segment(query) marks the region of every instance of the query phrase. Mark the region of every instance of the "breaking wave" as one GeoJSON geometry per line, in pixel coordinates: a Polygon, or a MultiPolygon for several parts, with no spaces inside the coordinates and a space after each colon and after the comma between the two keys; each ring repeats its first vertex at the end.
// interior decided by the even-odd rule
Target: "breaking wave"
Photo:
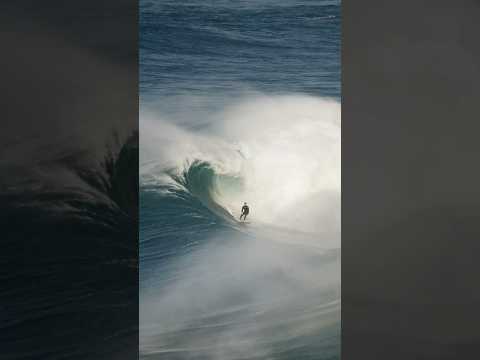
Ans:
{"type": "Polygon", "coordinates": [[[220,113],[212,115],[213,121],[203,129],[190,131],[188,127],[175,125],[151,113],[143,114],[141,129],[142,140],[140,174],[143,188],[159,186],[164,190],[169,187],[186,191],[201,201],[206,207],[222,217],[238,216],[239,207],[245,201],[252,205],[252,218],[261,223],[276,224],[280,222],[284,227],[309,232],[330,232],[338,241],[325,246],[339,247],[340,211],[340,106],[333,100],[302,96],[264,97],[245,100],[230,106],[220,113]]]}
{"type": "Polygon", "coordinates": [[[175,124],[160,114],[153,112],[141,114],[140,184],[140,352],[143,359],[309,359],[336,358],[339,353],[340,296],[340,118],[339,104],[333,100],[303,96],[259,96],[228,105],[221,112],[210,114],[211,122],[199,128],[193,115],[191,123],[175,124]],[[238,221],[239,210],[244,201],[249,203],[251,211],[246,225],[238,221]]]}

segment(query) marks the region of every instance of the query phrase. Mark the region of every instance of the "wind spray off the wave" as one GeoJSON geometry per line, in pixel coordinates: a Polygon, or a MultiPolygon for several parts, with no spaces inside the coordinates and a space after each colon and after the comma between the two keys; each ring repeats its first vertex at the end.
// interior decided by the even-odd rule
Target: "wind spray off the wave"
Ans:
{"type": "Polygon", "coordinates": [[[212,116],[213,122],[200,131],[174,125],[159,114],[143,114],[141,133],[143,144],[141,154],[141,173],[143,197],[149,205],[142,208],[141,219],[155,219],[160,225],[149,224],[141,241],[142,279],[141,306],[141,352],[143,357],[226,359],[261,358],[286,359],[304,353],[303,359],[310,353],[335,356],[339,345],[339,329],[340,161],[340,108],[335,101],[303,96],[262,97],[239,102],[212,116]],[[237,226],[241,206],[246,199],[251,208],[249,227],[237,226]],[[249,119],[255,126],[246,126],[242,119],[249,119]]]}
{"type": "MultiPolygon", "coordinates": [[[[163,184],[175,188],[179,186],[184,187],[211,210],[217,206],[232,214],[238,214],[243,201],[248,201],[256,210],[251,216],[257,221],[274,225],[281,223],[283,227],[312,232],[339,229],[340,163],[340,107],[336,101],[303,96],[287,96],[271,97],[261,96],[228,106],[224,111],[212,115],[213,122],[199,131],[193,131],[173,125],[166,119],[151,113],[143,114],[141,128],[143,141],[141,155],[142,167],[140,171],[144,184],[163,184]]],[[[339,241],[324,240],[322,246],[339,246],[339,241]]]]}

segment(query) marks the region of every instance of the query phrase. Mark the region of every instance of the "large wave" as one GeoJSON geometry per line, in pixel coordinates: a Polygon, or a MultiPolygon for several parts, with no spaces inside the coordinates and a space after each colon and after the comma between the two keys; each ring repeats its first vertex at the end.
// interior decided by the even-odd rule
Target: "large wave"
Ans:
{"type": "Polygon", "coordinates": [[[145,111],[141,116],[140,174],[142,194],[141,200],[140,297],[140,350],[142,358],[195,359],[310,359],[335,358],[339,357],[340,291],[340,105],[333,100],[303,96],[256,96],[226,105],[224,110],[210,113],[208,119],[200,119],[183,107],[181,124],[175,123],[161,112],[145,111]],[[238,221],[239,209],[245,200],[251,206],[250,223],[244,227],[238,221]]]}
{"type": "Polygon", "coordinates": [[[211,210],[236,216],[243,201],[247,201],[252,207],[251,218],[260,223],[281,224],[285,227],[310,232],[330,232],[329,240],[324,239],[324,246],[339,247],[340,211],[340,108],[338,103],[332,100],[303,96],[287,96],[269,97],[263,96],[258,98],[249,98],[212,115],[212,120],[201,129],[193,129],[188,125],[178,126],[159,116],[148,112],[142,114],[141,127],[142,140],[141,155],[141,181],[144,186],[164,185],[179,186],[197,197],[211,210]]]}

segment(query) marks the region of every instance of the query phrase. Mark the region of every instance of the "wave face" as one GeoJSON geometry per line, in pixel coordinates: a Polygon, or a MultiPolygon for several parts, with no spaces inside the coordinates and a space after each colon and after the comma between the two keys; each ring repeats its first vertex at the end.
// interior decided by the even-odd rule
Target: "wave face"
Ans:
{"type": "Polygon", "coordinates": [[[157,112],[144,111],[141,118],[140,215],[140,357],[147,359],[327,359],[339,357],[340,326],[340,107],[335,100],[292,95],[250,97],[229,105],[219,113],[212,114],[212,123],[202,129],[184,125],[180,126],[157,112]],[[252,207],[248,224],[237,221],[244,200],[252,207]],[[247,117],[254,126],[248,126],[243,121],[247,117]]]}

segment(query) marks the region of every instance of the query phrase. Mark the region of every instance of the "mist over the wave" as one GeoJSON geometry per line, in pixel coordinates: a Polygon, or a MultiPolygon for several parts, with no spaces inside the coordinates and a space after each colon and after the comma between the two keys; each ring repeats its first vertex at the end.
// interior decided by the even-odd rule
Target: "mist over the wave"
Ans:
{"type": "Polygon", "coordinates": [[[239,234],[209,239],[204,246],[175,263],[168,271],[175,279],[157,289],[166,275],[159,271],[147,287],[142,289],[140,300],[140,352],[146,358],[155,358],[162,355],[166,358],[227,360],[231,359],[264,358],[285,359],[311,352],[322,353],[322,357],[329,358],[337,354],[340,314],[340,288],[339,255],[337,251],[326,252],[308,247],[286,246],[277,240],[295,235],[275,232],[275,241],[261,234],[247,236],[239,234]]]}
{"type": "Polygon", "coordinates": [[[263,223],[278,224],[290,228],[310,232],[330,232],[330,237],[323,245],[331,247],[339,247],[340,210],[340,104],[333,100],[300,95],[247,97],[226,105],[224,110],[211,114],[211,121],[200,129],[195,127],[196,114],[191,114],[190,123],[184,121],[179,125],[158,113],[152,113],[145,109],[141,115],[140,129],[142,140],[140,173],[143,184],[169,181],[164,170],[173,168],[181,171],[195,160],[209,163],[219,176],[215,183],[218,202],[236,215],[244,200],[252,206],[252,219],[263,223]],[[234,183],[229,177],[239,179],[234,183]]]}

